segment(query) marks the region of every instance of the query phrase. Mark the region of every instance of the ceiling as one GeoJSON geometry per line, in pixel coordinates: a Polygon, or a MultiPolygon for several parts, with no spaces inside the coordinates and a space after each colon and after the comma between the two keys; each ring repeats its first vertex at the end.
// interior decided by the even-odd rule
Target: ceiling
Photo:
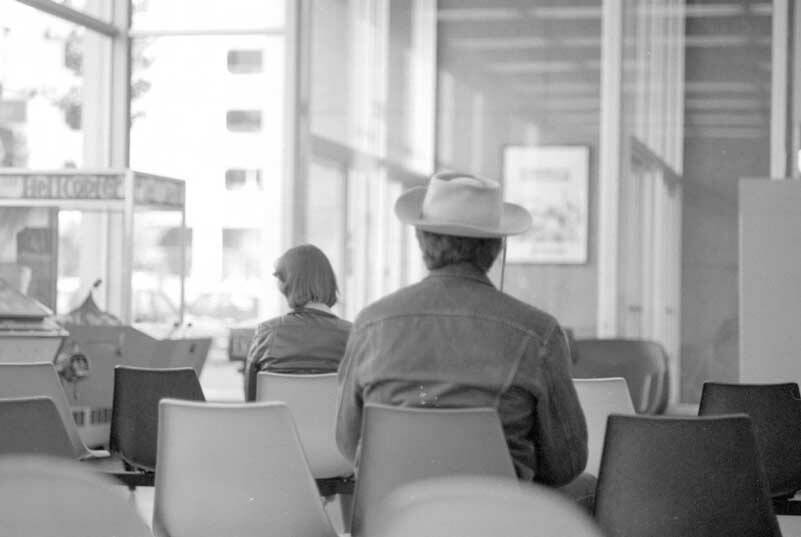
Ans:
{"type": "MultiPolygon", "coordinates": [[[[515,112],[535,119],[538,124],[574,124],[578,128],[597,131],[600,117],[601,43],[601,0],[439,0],[438,5],[439,64],[470,84],[490,94],[491,100],[515,112]]],[[[770,105],[771,1],[708,1],[688,0],[685,8],[685,137],[760,138],[767,137],[770,105]]],[[[624,63],[624,70],[633,67],[624,63]]]]}

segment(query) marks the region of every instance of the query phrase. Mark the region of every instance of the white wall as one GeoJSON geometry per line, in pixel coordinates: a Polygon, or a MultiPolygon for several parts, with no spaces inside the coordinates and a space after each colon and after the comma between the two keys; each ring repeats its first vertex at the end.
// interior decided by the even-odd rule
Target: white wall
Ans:
{"type": "Polygon", "coordinates": [[[740,379],[745,382],[801,381],[801,182],[750,179],[740,181],[740,328],[741,332],[740,379]]]}

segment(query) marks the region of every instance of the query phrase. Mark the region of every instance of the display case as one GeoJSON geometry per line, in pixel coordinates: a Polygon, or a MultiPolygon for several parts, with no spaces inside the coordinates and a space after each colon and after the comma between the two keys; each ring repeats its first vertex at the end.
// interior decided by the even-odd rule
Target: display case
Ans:
{"type": "Polygon", "coordinates": [[[57,313],[65,313],[78,305],[99,278],[105,283],[94,296],[101,307],[128,323],[141,319],[153,322],[182,323],[184,308],[184,284],[186,267],[185,185],[181,180],[129,170],[68,170],[46,171],[0,169],[0,237],[3,245],[0,251],[0,272],[27,274],[26,293],[57,313]]]}
{"type": "Polygon", "coordinates": [[[14,355],[23,361],[55,361],[83,439],[89,446],[101,446],[107,443],[111,411],[114,367],[121,364],[148,367],[194,367],[199,375],[210,346],[211,339],[191,337],[183,328],[187,237],[185,222],[185,184],[181,180],[129,170],[71,170],[43,171],[2,169],[0,173],[0,282],[0,298],[7,297],[6,303],[27,307],[28,317],[18,315],[14,326],[0,318],[0,360],[14,344],[14,355]],[[36,342],[22,349],[22,334],[36,342]],[[73,365],[85,363],[89,370],[79,371],[73,365]],[[30,316],[37,309],[38,320],[30,316]],[[4,321],[9,329],[2,331],[4,321]]]}

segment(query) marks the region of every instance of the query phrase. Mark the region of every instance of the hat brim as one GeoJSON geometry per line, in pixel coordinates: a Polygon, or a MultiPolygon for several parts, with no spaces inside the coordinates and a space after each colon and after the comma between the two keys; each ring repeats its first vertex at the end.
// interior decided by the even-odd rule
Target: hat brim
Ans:
{"type": "Polygon", "coordinates": [[[529,211],[523,207],[516,204],[504,202],[500,221],[496,227],[478,226],[455,222],[427,219],[422,216],[422,208],[427,188],[421,186],[410,189],[402,194],[397,200],[394,207],[396,216],[403,222],[423,230],[441,234],[475,238],[496,238],[523,233],[530,228],[532,221],[529,211]]]}

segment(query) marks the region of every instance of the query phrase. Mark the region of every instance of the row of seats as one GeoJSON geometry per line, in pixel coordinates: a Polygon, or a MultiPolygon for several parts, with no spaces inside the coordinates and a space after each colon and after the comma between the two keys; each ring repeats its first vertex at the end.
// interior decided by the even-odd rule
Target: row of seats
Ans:
{"type": "MultiPolygon", "coordinates": [[[[707,416],[738,414],[745,414],[749,416],[754,427],[761,460],[766,472],[770,493],[778,512],[787,513],[798,511],[798,505],[787,501],[801,489],[801,404],[798,385],[794,383],[766,384],[728,384],[708,382],[703,386],[698,416],[707,416]]],[[[623,378],[603,379],[575,379],[575,385],[588,424],[588,445],[589,453],[587,471],[598,475],[607,437],[607,419],[614,414],[630,415],[634,412],[626,382],[623,378]]]]}
{"type": "MultiPolygon", "coordinates": [[[[164,400],[160,402],[158,460],[153,528],[155,535],[260,535],[266,532],[280,534],[331,536],[336,535],[322,508],[289,409],[281,403],[219,404],[164,400]]],[[[750,418],[744,415],[694,418],[675,418],[613,415],[609,418],[597,492],[595,521],[608,535],[721,536],[781,535],[768,495],[768,488],[750,418]]],[[[355,501],[354,535],[391,535],[393,493],[407,483],[450,475],[493,476],[525,489],[529,486],[516,481],[497,415],[490,409],[430,410],[367,405],[365,412],[365,438],[355,501]]],[[[482,486],[471,485],[461,493],[476,500],[483,497],[482,486]]],[[[417,534],[435,535],[425,530],[419,519],[417,534]]],[[[408,525],[415,518],[398,521],[408,525]]]]}
{"type": "MultiPolygon", "coordinates": [[[[121,399],[144,400],[156,411],[141,410],[138,416],[153,420],[135,427],[158,428],[158,444],[149,459],[153,464],[158,457],[154,529],[159,536],[173,533],[164,528],[189,528],[203,536],[203,528],[192,526],[192,515],[201,526],[207,515],[225,526],[252,521],[255,527],[276,516],[276,524],[295,529],[308,527],[327,533],[330,525],[320,507],[309,464],[313,459],[312,450],[329,445],[340,459],[329,459],[333,473],[352,470],[333,449],[333,404],[336,383],[334,375],[296,377],[261,373],[259,379],[259,397],[302,401],[307,409],[291,405],[295,420],[284,405],[272,403],[236,405],[218,405],[167,400],[157,403],[177,383],[157,381],[173,371],[143,371],[157,380],[148,383],[143,376],[119,392],[121,399]],[[237,522],[230,516],[218,517],[220,499],[257,504],[258,509],[249,510],[245,504],[223,509],[237,512],[237,522]],[[309,403],[310,383],[319,382],[320,399],[309,403]],[[276,494],[293,500],[287,505],[272,498],[276,494]],[[294,514],[293,506],[300,506],[305,514],[294,514]],[[296,419],[301,433],[300,441],[295,433],[296,419]],[[317,437],[303,435],[304,429],[317,437]],[[269,506],[260,503],[269,498],[269,506]]],[[[408,481],[455,474],[500,475],[513,482],[514,473],[497,416],[492,409],[449,410],[407,409],[369,405],[365,411],[364,444],[354,507],[353,534],[370,536],[368,515],[380,512],[380,504],[395,489],[408,481]]],[[[654,418],[655,430],[641,418],[613,416],[609,420],[600,462],[598,520],[608,529],[621,527],[622,521],[603,522],[603,497],[615,498],[614,493],[631,491],[655,478],[654,472],[628,474],[614,465],[639,463],[654,464],[642,453],[662,456],[658,465],[669,478],[682,455],[681,441],[666,440],[687,437],[686,444],[731,460],[738,458],[715,446],[714,437],[734,442],[732,449],[744,449],[737,464],[749,469],[748,438],[749,418],[731,418],[704,419],[654,418]],[[620,479],[616,485],[613,478],[628,475],[643,479],[620,479]],[[706,438],[703,433],[713,430],[719,435],[706,438]]],[[[590,446],[593,450],[593,419],[591,412],[605,407],[586,398],[585,386],[621,387],[629,408],[605,409],[610,413],[633,414],[625,382],[619,379],[611,381],[575,381],[590,427],[590,446]]],[[[766,407],[795,408],[796,431],[799,427],[796,385],[785,385],[784,393],[766,407]],[[795,407],[783,402],[795,400],[795,407]]],[[[720,474],[725,483],[727,468],[711,465],[698,487],[708,486],[720,474]]],[[[696,496],[685,477],[673,483],[688,499],[696,496]]],[[[618,498],[605,505],[630,510],[629,503],[618,498]]],[[[141,458],[125,456],[129,464],[144,468],[141,458]]],[[[199,391],[185,390],[185,398],[203,399],[199,391]]],[[[700,514],[690,510],[685,518],[698,522],[700,514]]],[[[714,404],[702,404],[703,412],[716,412],[714,404]]],[[[115,397],[115,411],[119,420],[122,407],[115,397]]],[[[117,436],[123,428],[121,420],[113,430],[117,436]]],[[[14,378],[3,368],[0,378],[14,378]]],[[[218,534],[227,532],[207,521],[218,534]]],[[[44,372],[49,363],[35,366],[44,372]]],[[[137,373],[121,367],[119,373],[137,373]]],[[[0,397],[8,394],[0,387],[0,397]]]]}
{"type": "MultiPolygon", "coordinates": [[[[462,477],[424,481],[398,489],[382,507],[381,524],[373,535],[385,537],[407,537],[411,535],[481,537],[488,535],[503,535],[507,537],[549,537],[555,535],[569,535],[573,537],[603,537],[597,527],[571,503],[544,487],[519,487],[515,482],[462,477]]],[[[121,537],[150,537],[151,533],[127,500],[121,496],[110,482],[71,464],[56,460],[8,457],[0,461],[0,517],[4,521],[3,528],[10,535],[58,535],[62,537],[78,537],[115,535],[121,537]]],[[[265,524],[256,535],[272,535],[275,528],[265,524]]],[[[314,532],[309,537],[325,536],[329,534],[314,532]]]]}

